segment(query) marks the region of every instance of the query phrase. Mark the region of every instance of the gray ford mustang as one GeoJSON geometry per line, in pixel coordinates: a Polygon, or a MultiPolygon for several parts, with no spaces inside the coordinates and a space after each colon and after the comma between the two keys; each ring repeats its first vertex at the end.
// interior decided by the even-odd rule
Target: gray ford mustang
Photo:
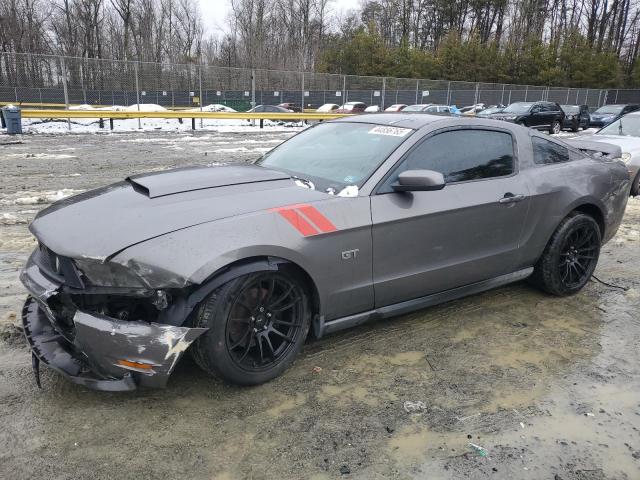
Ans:
{"type": "Polygon", "coordinates": [[[621,223],[631,183],[618,147],[596,142],[569,144],[522,127],[494,120],[418,115],[388,114],[358,116],[323,123],[299,133],[252,164],[186,168],[134,176],[122,182],[60,201],[39,213],[29,228],[40,243],[20,275],[30,294],[23,309],[23,323],[38,383],[40,361],[76,382],[100,390],[133,390],[139,385],[162,387],[187,348],[202,369],[237,384],[258,384],[278,376],[293,362],[310,330],[316,337],[374,319],[393,316],[527,278],[551,295],[575,294],[586,284],[596,265],[601,245],[613,236],[621,223]]]}

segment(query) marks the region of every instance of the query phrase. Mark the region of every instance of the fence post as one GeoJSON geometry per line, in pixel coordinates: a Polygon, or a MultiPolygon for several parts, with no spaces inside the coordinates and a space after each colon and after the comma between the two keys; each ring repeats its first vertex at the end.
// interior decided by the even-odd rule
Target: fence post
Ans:
{"type": "Polygon", "coordinates": [[[570,90],[568,87],[567,89],[566,102],[564,103],[568,104],[569,102],[569,98],[570,90]]]}
{"type": "Polygon", "coordinates": [[[616,93],[615,97],[614,104],[617,104],[618,96],[619,89],[616,89],[616,93]]]}
{"type": "MultiPolygon", "coordinates": [[[[136,95],[137,107],[137,111],[140,112],[140,100],[139,81],[138,62],[136,61],[134,62],[135,80],[136,95]]],[[[141,120],[139,116],[137,120],[138,122],[138,129],[141,129],[141,120]]]]}
{"type": "Polygon", "coordinates": [[[419,86],[419,80],[417,80],[416,85],[415,103],[418,104],[419,86]]]}
{"type": "Polygon", "coordinates": [[[386,86],[386,77],[383,77],[382,82],[381,102],[382,103],[381,107],[381,111],[384,111],[385,107],[386,86]]]}
{"type": "Polygon", "coordinates": [[[305,89],[305,77],[304,72],[302,72],[301,79],[301,112],[304,112],[304,103],[305,99],[304,95],[305,89]]]}
{"type": "Polygon", "coordinates": [[[451,91],[450,86],[451,88],[451,83],[452,82],[448,81],[447,86],[447,99],[446,104],[449,105],[451,104],[451,94],[450,96],[451,91]]]}
{"type": "MultiPolygon", "coordinates": [[[[252,98],[251,102],[251,106],[253,109],[256,105],[255,96],[255,69],[251,69],[251,98],[252,98]]],[[[255,126],[255,119],[252,119],[252,126],[255,126]]]]}
{"type": "MultiPolygon", "coordinates": [[[[64,57],[60,57],[60,62],[62,74],[63,90],[66,108],[66,110],[69,110],[69,99],[68,94],[66,65],[65,64],[64,57]]],[[[71,130],[71,125],[70,118],[67,118],[68,124],[68,129],[71,130]]]]}
{"type": "Polygon", "coordinates": [[[504,105],[504,96],[505,88],[505,84],[502,84],[502,88],[501,99],[500,104],[504,105]]]}
{"type": "Polygon", "coordinates": [[[346,94],[346,76],[347,75],[343,76],[343,80],[342,99],[342,104],[345,104],[347,100],[346,99],[347,95],[346,94]]]}
{"type": "Polygon", "coordinates": [[[587,104],[588,104],[588,98],[589,90],[587,87],[585,95],[585,99],[584,103],[587,104]]]}
{"type": "Polygon", "coordinates": [[[474,105],[478,103],[479,95],[479,82],[476,82],[475,94],[474,99],[474,105]]]}
{"type": "MultiPolygon", "coordinates": [[[[202,80],[202,64],[200,64],[199,67],[199,98],[200,112],[204,111],[203,110],[203,101],[202,80]]],[[[200,128],[203,128],[203,119],[201,116],[200,121],[200,128]]]]}
{"type": "Polygon", "coordinates": [[[526,85],[525,93],[525,97],[524,99],[525,103],[527,101],[528,91],[528,85],[526,85]]]}
{"type": "Polygon", "coordinates": [[[255,69],[251,69],[251,104],[252,108],[256,106],[255,89],[255,69]]]}
{"type": "Polygon", "coordinates": [[[84,83],[84,71],[82,61],[80,64],[80,72],[81,86],[83,93],[83,100],[84,104],[87,104],[87,100],[86,89],[84,83]]]}

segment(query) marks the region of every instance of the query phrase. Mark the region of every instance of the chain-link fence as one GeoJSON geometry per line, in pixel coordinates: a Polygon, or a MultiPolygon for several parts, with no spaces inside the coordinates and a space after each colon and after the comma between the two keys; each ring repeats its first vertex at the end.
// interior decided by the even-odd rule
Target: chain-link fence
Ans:
{"type": "Polygon", "coordinates": [[[564,104],[585,104],[594,109],[606,104],[640,102],[640,90],[611,90],[435,80],[414,79],[266,70],[256,70],[193,64],[169,64],[28,54],[0,53],[0,102],[12,102],[50,106],[64,106],[82,104],[101,106],[144,104],[157,104],[167,108],[196,108],[213,104],[222,104],[240,111],[249,109],[252,105],[290,103],[310,108],[316,108],[327,103],[342,104],[353,100],[383,108],[396,104],[435,103],[461,107],[481,103],[488,105],[507,104],[517,101],[549,100],[564,104]]]}

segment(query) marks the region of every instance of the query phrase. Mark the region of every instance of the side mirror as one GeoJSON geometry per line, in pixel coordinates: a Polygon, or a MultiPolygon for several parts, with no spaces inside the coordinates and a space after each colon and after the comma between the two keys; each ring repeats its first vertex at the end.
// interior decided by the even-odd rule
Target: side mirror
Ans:
{"type": "Polygon", "coordinates": [[[445,180],[442,173],[430,170],[408,170],[399,174],[397,183],[393,184],[392,187],[396,192],[428,191],[441,190],[445,185],[445,180]]]}

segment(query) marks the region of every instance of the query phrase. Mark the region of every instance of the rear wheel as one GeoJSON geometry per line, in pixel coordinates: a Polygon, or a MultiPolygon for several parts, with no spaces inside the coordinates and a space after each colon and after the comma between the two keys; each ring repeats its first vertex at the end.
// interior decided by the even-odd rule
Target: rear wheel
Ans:
{"type": "Polygon", "coordinates": [[[561,122],[557,120],[554,120],[551,125],[549,131],[549,133],[553,134],[557,134],[561,132],[561,122]]]}
{"type": "Polygon", "coordinates": [[[599,255],[601,243],[601,233],[598,225],[592,217],[581,213],[574,213],[563,220],[556,230],[535,267],[531,280],[534,285],[549,293],[560,296],[570,295],[576,293],[584,287],[595,269],[599,255]]]}
{"type": "Polygon", "coordinates": [[[254,385],[266,382],[278,376],[288,368],[301,349],[309,329],[310,321],[309,302],[302,282],[291,276],[278,272],[259,272],[242,276],[225,284],[210,294],[200,307],[194,326],[209,328],[208,332],[197,339],[191,351],[196,363],[208,373],[219,376],[232,383],[244,385],[254,385]]]}

